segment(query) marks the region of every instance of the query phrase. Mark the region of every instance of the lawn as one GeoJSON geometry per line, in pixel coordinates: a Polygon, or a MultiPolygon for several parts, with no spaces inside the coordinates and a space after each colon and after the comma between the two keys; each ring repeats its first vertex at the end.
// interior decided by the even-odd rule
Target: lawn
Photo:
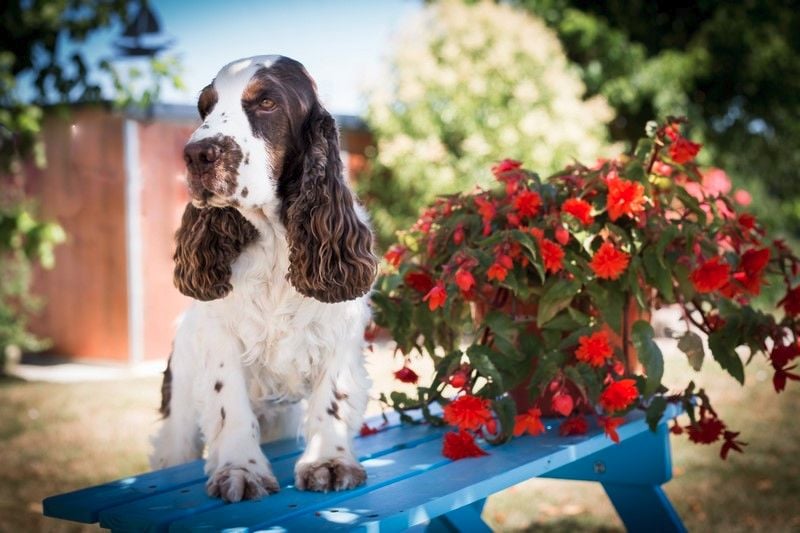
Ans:
{"type": "MultiPolygon", "coordinates": [[[[148,437],[156,427],[160,380],[153,378],[115,382],[72,384],[29,383],[7,379],[0,383],[0,531],[80,531],[94,528],[42,518],[41,499],[48,495],[141,472],[147,469],[148,437]]],[[[701,446],[691,444],[683,437],[673,438],[675,477],[665,488],[690,531],[800,531],[800,425],[796,411],[800,403],[800,387],[790,382],[787,391],[777,396],[772,389],[770,369],[757,363],[748,367],[748,385],[743,389],[716,369],[714,362],[707,362],[714,371],[704,371],[700,383],[713,393],[720,416],[733,428],[742,430],[742,438],[750,444],[743,455],[735,454],[726,461],[719,460],[717,445],[701,446]]],[[[506,531],[617,531],[623,528],[600,487],[587,483],[534,480],[517,486],[489,500],[484,515],[494,528],[506,531]]],[[[692,377],[687,364],[673,355],[668,362],[669,380],[679,385],[692,377]]],[[[389,366],[372,360],[371,371],[380,387],[389,387],[389,366]]]]}

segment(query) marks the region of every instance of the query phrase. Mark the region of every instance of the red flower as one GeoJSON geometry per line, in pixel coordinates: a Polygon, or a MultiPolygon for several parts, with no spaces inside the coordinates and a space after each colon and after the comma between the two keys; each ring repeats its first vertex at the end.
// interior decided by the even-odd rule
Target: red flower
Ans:
{"type": "Polygon", "coordinates": [[[399,266],[402,261],[404,255],[406,251],[406,247],[399,245],[394,245],[388,250],[384,256],[384,259],[391,265],[395,267],[399,266]]]}
{"type": "Polygon", "coordinates": [[[509,270],[513,267],[513,260],[508,256],[504,254],[499,254],[496,258],[494,263],[491,265],[487,271],[487,277],[489,281],[495,279],[501,282],[505,280],[509,270]]]}
{"type": "Polygon", "coordinates": [[[764,271],[769,261],[770,255],[770,251],[767,247],[762,249],[751,249],[746,251],[742,256],[738,270],[732,277],[749,293],[753,295],[759,294],[764,271]]]}
{"type": "Polygon", "coordinates": [[[691,273],[690,278],[697,292],[704,293],[712,292],[723,287],[727,283],[730,276],[730,266],[724,263],[720,263],[721,257],[715,257],[701,265],[691,273]]]}
{"type": "Polygon", "coordinates": [[[635,182],[621,179],[612,174],[606,181],[608,187],[607,206],[610,220],[614,221],[625,215],[632,217],[644,211],[644,188],[642,184],[635,182]]]}
{"type": "Polygon", "coordinates": [[[534,191],[524,190],[516,195],[513,200],[513,206],[520,216],[534,217],[537,214],[542,203],[540,195],[534,191]]]}
{"type": "Polygon", "coordinates": [[[559,433],[561,436],[578,435],[586,434],[588,430],[588,424],[585,418],[581,415],[577,415],[563,421],[559,428],[559,433]]]}
{"type": "Polygon", "coordinates": [[[380,429],[371,427],[365,423],[363,423],[361,427],[359,432],[360,436],[364,437],[369,436],[375,434],[379,432],[379,430],[380,429]]]}
{"type": "Polygon", "coordinates": [[[480,195],[478,195],[473,198],[475,203],[478,207],[478,212],[482,218],[484,224],[488,224],[495,217],[496,213],[496,206],[494,202],[485,198],[480,195]]]}
{"type": "Polygon", "coordinates": [[[418,292],[422,294],[427,294],[434,286],[434,281],[430,275],[421,271],[409,271],[404,278],[404,283],[418,292]]]}
{"type": "Polygon", "coordinates": [[[488,400],[465,394],[455,399],[444,407],[444,420],[449,424],[457,427],[462,430],[476,430],[487,423],[491,418],[491,413],[488,400]]]}
{"type": "Polygon", "coordinates": [[[475,279],[471,272],[462,267],[457,270],[455,276],[455,281],[460,290],[464,292],[468,292],[471,288],[475,286],[475,279]]]}
{"type": "Polygon", "coordinates": [[[554,230],[556,241],[563,246],[566,246],[569,241],[570,236],[568,231],[563,225],[559,224],[554,230]]]}
{"type": "Polygon", "coordinates": [[[598,278],[615,280],[619,278],[628,266],[630,258],[629,254],[617,249],[611,242],[605,241],[594,255],[590,263],[590,267],[594,271],[598,278]]]}
{"type": "Polygon", "coordinates": [[[448,379],[448,383],[453,387],[459,389],[464,387],[469,381],[469,377],[471,370],[468,364],[462,364],[460,368],[451,374],[448,379]]]}
{"type": "Polygon", "coordinates": [[[454,244],[459,245],[464,241],[465,234],[462,224],[458,224],[454,231],[453,236],[453,240],[454,244]]]}
{"type": "Polygon", "coordinates": [[[546,269],[552,273],[556,273],[563,268],[563,260],[565,253],[563,249],[556,243],[548,239],[544,238],[539,241],[539,245],[544,265],[546,269]]]}
{"type": "Polygon", "coordinates": [[[551,406],[556,413],[565,416],[569,416],[572,412],[574,408],[574,401],[570,394],[559,391],[551,398],[551,406]]]}
{"type": "Polygon", "coordinates": [[[746,446],[747,443],[740,441],[734,440],[739,436],[740,432],[732,432],[725,430],[723,436],[724,440],[723,445],[720,452],[720,455],[723,460],[726,460],[729,452],[733,450],[743,453],[741,446],[746,446]]]}
{"type": "Polygon", "coordinates": [[[505,159],[492,166],[491,170],[495,176],[499,175],[503,173],[515,170],[521,168],[522,163],[518,161],[510,159],[505,159]]]}
{"type": "Polygon", "coordinates": [[[671,143],[668,150],[669,155],[672,160],[679,164],[684,164],[692,160],[699,152],[702,145],[688,140],[683,137],[678,135],[671,143]]]}
{"type": "Polygon", "coordinates": [[[800,315],[800,284],[796,288],[789,289],[785,297],[780,301],[778,305],[782,305],[787,315],[794,316],[800,315]]]}
{"type": "Polygon", "coordinates": [[[409,383],[414,384],[418,382],[419,376],[411,369],[405,366],[394,373],[395,378],[400,381],[404,383],[409,383]]]}
{"type": "Polygon", "coordinates": [[[755,228],[756,219],[753,215],[746,213],[742,213],[736,220],[743,229],[751,230],[755,228]]]}
{"type": "Polygon", "coordinates": [[[422,300],[428,302],[429,309],[433,311],[443,306],[447,298],[447,294],[443,282],[439,281],[425,296],[422,300]]]}
{"type": "Polygon", "coordinates": [[[619,426],[625,421],[624,418],[618,417],[610,417],[598,416],[598,421],[600,425],[604,430],[605,434],[615,443],[619,443],[620,439],[616,429],[619,426]]]}
{"type": "Polygon", "coordinates": [[[532,435],[537,435],[544,432],[545,428],[541,420],[541,411],[537,408],[530,408],[528,411],[520,415],[516,415],[513,433],[515,437],[521,436],[525,433],[532,435]]]}
{"type": "Polygon", "coordinates": [[[465,458],[483,456],[488,454],[476,444],[473,436],[464,430],[457,432],[447,432],[444,437],[442,454],[446,457],[452,460],[457,460],[465,458]]]}
{"type": "Polygon", "coordinates": [[[590,215],[592,206],[587,202],[581,199],[571,198],[563,202],[561,209],[562,213],[566,213],[571,215],[581,222],[584,225],[590,225],[593,221],[593,217],[590,215]]]}
{"type": "Polygon", "coordinates": [[[635,380],[631,379],[624,379],[609,384],[602,392],[599,399],[599,403],[607,413],[612,413],[626,409],[632,402],[638,398],[638,392],[635,380]]]}
{"type": "Polygon", "coordinates": [[[691,441],[696,443],[707,444],[713,443],[719,439],[725,427],[724,423],[715,417],[703,417],[694,424],[687,426],[688,434],[691,441]]]}
{"type": "Polygon", "coordinates": [[[578,360],[586,363],[594,367],[601,367],[607,360],[613,356],[613,350],[609,341],[608,331],[602,330],[594,333],[588,336],[583,336],[579,337],[579,346],[575,353],[578,360]]]}
{"type": "Polygon", "coordinates": [[[493,263],[487,271],[487,277],[490,281],[495,279],[501,282],[504,281],[508,273],[507,269],[496,263],[493,263]]]}

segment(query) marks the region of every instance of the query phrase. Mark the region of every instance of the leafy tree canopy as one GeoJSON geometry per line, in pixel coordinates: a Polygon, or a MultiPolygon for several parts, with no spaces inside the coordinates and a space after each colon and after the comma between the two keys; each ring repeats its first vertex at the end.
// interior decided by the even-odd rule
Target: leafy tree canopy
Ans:
{"type": "Polygon", "coordinates": [[[463,191],[490,179],[490,166],[502,158],[516,158],[543,173],[551,172],[575,159],[592,162],[607,150],[605,124],[614,116],[602,95],[584,99],[586,87],[569,64],[557,36],[538,19],[510,6],[483,2],[472,5],[445,0],[426,6],[418,20],[404,27],[390,58],[388,73],[370,95],[367,120],[376,138],[377,152],[371,166],[371,174],[359,180],[362,197],[366,199],[383,244],[391,240],[395,229],[409,227],[423,206],[437,194],[463,191]]]}
{"type": "Polygon", "coordinates": [[[792,1],[760,0],[733,2],[707,0],[688,4],[635,0],[596,2],[588,0],[517,0],[517,4],[540,16],[558,33],[570,59],[578,65],[589,95],[603,95],[618,113],[610,128],[612,138],[631,142],[639,136],[648,120],[669,115],[687,115],[692,121],[695,136],[704,140],[706,157],[725,168],[738,183],[749,186],[757,198],[763,184],[776,201],[757,202],[762,212],[800,231],[800,149],[800,31],[800,11],[792,1]]]}

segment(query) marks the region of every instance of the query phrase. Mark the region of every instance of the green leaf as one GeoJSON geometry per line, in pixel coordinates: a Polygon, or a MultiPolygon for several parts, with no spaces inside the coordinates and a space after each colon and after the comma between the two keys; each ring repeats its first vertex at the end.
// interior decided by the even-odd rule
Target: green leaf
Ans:
{"type": "Polygon", "coordinates": [[[589,284],[587,289],[591,297],[598,309],[603,320],[615,331],[620,331],[622,327],[622,317],[625,300],[624,291],[613,285],[606,287],[600,286],[600,284],[589,284]]]}
{"type": "Polygon", "coordinates": [[[672,276],[670,272],[664,265],[662,259],[657,255],[657,250],[652,247],[647,247],[644,251],[642,259],[648,280],[657,288],[665,300],[671,303],[674,299],[672,276]]]}
{"type": "Polygon", "coordinates": [[[678,349],[685,353],[692,368],[696,371],[700,371],[701,370],[704,358],[704,349],[701,337],[692,331],[687,331],[680,339],[677,345],[678,349]]]}
{"type": "Polygon", "coordinates": [[[632,327],[631,336],[633,344],[637,351],[638,358],[644,367],[646,372],[647,377],[644,395],[649,396],[656,392],[661,382],[663,376],[664,368],[663,356],[659,348],[653,339],[654,335],[654,331],[651,325],[642,319],[634,323],[632,327]]]}
{"type": "Polygon", "coordinates": [[[646,421],[651,431],[655,431],[667,406],[667,400],[662,396],[655,396],[652,400],[646,411],[646,421]]]}
{"type": "Polygon", "coordinates": [[[724,326],[710,334],[708,340],[709,347],[714,358],[720,365],[725,370],[738,381],[743,385],[745,380],[744,373],[744,366],[738,354],[735,350],[739,343],[741,324],[740,316],[735,315],[724,317],[726,321],[724,326]]]}
{"type": "Polygon", "coordinates": [[[493,401],[493,406],[494,410],[497,415],[500,425],[500,433],[498,436],[497,443],[504,442],[508,440],[512,437],[516,412],[516,404],[509,396],[505,396],[493,401]]]}
{"type": "Polygon", "coordinates": [[[498,389],[502,389],[502,379],[500,373],[492,360],[496,356],[496,352],[487,346],[479,345],[472,345],[467,350],[467,355],[472,366],[482,375],[490,379],[495,384],[498,389]]]}
{"type": "Polygon", "coordinates": [[[582,285],[580,281],[555,280],[552,284],[548,282],[549,287],[546,286],[539,303],[537,315],[537,323],[541,328],[559,312],[569,306],[573,298],[578,292],[582,285]]]}

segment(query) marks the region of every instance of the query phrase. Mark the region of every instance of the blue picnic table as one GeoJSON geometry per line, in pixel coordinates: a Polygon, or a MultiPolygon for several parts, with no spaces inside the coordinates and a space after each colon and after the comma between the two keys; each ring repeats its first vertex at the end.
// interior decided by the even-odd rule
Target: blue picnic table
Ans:
{"type": "MultiPolygon", "coordinates": [[[[591,425],[587,435],[561,437],[558,432],[559,420],[545,420],[546,434],[517,438],[505,445],[487,448],[488,456],[452,461],[442,456],[442,437],[447,428],[435,428],[425,424],[400,424],[394,415],[376,434],[356,438],[355,449],[368,474],[366,484],[353,490],[327,493],[300,492],[293,488],[293,467],[303,448],[298,440],[285,440],[263,445],[283,490],[261,500],[228,504],[206,495],[202,460],[46,498],[43,503],[45,516],[99,525],[114,531],[255,531],[259,530],[286,531],[341,530],[382,531],[424,530],[431,531],[490,531],[480,516],[486,497],[521,482],[536,477],[600,482],[629,532],[678,532],[686,530],[660,486],[672,477],[667,421],[678,414],[678,409],[670,405],[655,433],[649,430],[642,413],[631,413],[618,429],[621,444],[614,444],[598,427],[591,425]]],[[[374,425],[383,422],[379,419],[370,421],[374,425]]]]}

